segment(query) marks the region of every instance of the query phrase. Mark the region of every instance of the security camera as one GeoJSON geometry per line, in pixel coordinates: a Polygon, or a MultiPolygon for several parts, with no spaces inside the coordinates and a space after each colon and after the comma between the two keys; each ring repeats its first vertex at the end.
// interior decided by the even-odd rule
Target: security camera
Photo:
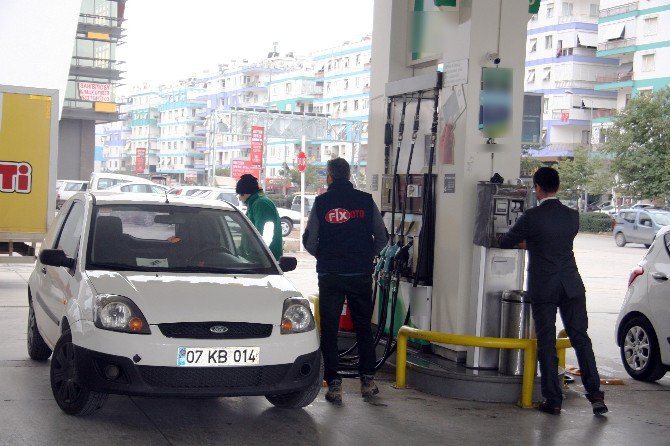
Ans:
{"type": "Polygon", "coordinates": [[[487,60],[494,63],[496,65],[500,64],[501,60],[498,53],[496,52],[488,52],[486,55],[487,60]]]}

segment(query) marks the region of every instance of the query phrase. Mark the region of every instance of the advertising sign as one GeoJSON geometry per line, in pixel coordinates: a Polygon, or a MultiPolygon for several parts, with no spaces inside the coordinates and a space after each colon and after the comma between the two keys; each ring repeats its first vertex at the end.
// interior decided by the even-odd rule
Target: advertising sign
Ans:
{"type": "Polygon", "coordinates": [[[145,172],[146,166],[146,148],[136,148],[136,154],[135,173],[138,174],[142,174],[145,172]]]}
{"type": "Polygon", "coordinates": [[[250,161],[253,165],[261,167],[262,163],[263,154],[264,136],[264,127],[260,126],[251,126],[251,140],[250,161]]]}
{"type": "Polygon", "coordinates": [[[82,100],[101,102],[112,102],[112,84],[106,84],[86,82],[78,82],[79,95],[82,100]]]}
{"type": "Polygon", "coordinates": [[[543,111],[542,109],[543,95],[534,93],[525,93],[524,96],[523,110],[522,127],[522,143],[527,144],[539,144],[540,142],[542,127],[542,117],[543,111]]]}
{"type": "Polygon", "coordinates": [[[482,67],[482,78],[480,96],[480,107],[479,128],[486,137],[491,138],[497,138],[505,135],[510,131],[512,112],[512,70],[508,68],[498,68],[482,67]]]}
{"type": "Polygon", "coordinates": [[[299,172],[304,172],[307,166],[307,161],[306,156],[304,152],[300,152],[298,155],[298,168],[299,172]]]}
{"type": "Polygon", "coordinates": [[[242,175],[246,174],[250,174],[254,176],[258,179],[260,178],[260,166],[253,164],[250,160],[242,159],[233,159],[231,165],[231,174],[234,179],[239,180],[242,175]]]}
{"type": "Polygon", "coordinates": [[[56,157],[55,138],[52,138],[52,126],[57,127],[57,111],[53,114],[57,102],[54,91],[31,89],[24,88],[25,92],[20,92],[18,87],[0,87],[0,210],[0,233],[44,233],[52,217],[55,199],[55,163],[56,157]]]}

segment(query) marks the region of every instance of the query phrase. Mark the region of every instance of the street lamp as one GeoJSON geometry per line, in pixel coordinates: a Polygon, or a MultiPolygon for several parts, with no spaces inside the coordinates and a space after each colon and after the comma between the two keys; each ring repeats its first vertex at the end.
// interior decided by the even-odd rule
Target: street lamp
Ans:
{"type": "MultiPolygon", "coordinates": [[[[590,113],[589,125],[588,144],[589,152],[592,148],[592,144],[593,136],[592,132],[593,126],[592,127],[593,119],[593,104],[592,99],[586,99],[591,101],[591,106],[589,107],[590,113]]],[[[587,104],[584,102],[585,98],[583,97],[579,97],[583,105],[584,103],[584,107],[587,107],[587,104]]],[[[567,90],[566,89],[565,94],[569,95],[573,95],[574,94],[571,90],[567,90]]]]}

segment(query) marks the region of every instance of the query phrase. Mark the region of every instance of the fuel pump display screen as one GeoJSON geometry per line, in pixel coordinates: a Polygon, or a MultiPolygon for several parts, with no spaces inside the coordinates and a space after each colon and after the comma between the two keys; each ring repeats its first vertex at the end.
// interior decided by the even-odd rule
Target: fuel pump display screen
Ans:
{"type": "Polygon", "coordinates": [[[495,198],[495,214],[498,215],[507,215],[508,211],[508,205],[509,201],[506,199],[495,198]]]}

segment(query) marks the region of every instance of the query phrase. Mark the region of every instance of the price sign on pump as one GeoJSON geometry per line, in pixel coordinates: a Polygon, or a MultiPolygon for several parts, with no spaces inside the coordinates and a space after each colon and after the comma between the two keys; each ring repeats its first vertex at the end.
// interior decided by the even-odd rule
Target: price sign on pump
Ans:
{"type": "Polygon", "coordinates": [[[298,157],[298,168],[299,172],[304,172],[307,166],[307,161],[306,156],[304,152],[299,152],[298,157]]]}

